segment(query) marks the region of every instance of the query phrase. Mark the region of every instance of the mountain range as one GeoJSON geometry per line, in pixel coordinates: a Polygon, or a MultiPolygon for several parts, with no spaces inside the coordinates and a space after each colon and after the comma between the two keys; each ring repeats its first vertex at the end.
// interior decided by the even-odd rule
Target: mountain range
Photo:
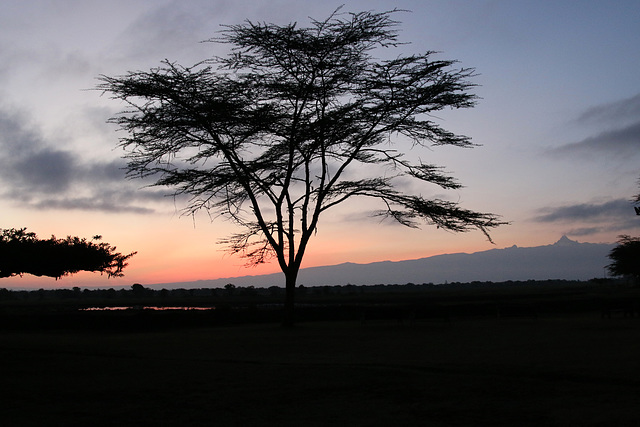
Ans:
{"type": "MultiPolygon", "coordinates": [[[[359,264],[349,262],[336,265],[304,268],[299,272],[298,283],[307,286],[336,285],[357,285],[423,283],[441,284],[451,282],[490,281],[494,282],[556,279],[575,280],[586,280],[605,277],[605,268],[609,263],[608,255],[615,244],[580,243],[563,236],[555,244],[533,247],[522,247],[514,246],[502,249],[493,249],[479,252],[446,254],[417,259],[400,261],[387,261],[359,264]]],[[[253,286],[258,287],[283,286],[284,278],[281,273],[151,285],[155,287],[176,288],[216,288],[231,283],[237,286],[253,286]]]]}

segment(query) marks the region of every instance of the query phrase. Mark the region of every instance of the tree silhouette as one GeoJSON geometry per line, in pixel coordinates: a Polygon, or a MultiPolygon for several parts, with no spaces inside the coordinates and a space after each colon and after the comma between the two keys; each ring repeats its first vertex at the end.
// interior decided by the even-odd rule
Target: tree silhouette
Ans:
{"type": "Polygon", "coordinates": [[[214,57],[188,68],[169,61],[147,72],[138,71],[115,77],[103,76],[97,88],[126,103],[130,108],[110,120],[127,132],[120,144],[128,154],[128,177],[153,177],[155,185],[172,187],[176,194],[190,197],[185,213],[190,215],[202,209],[236,222],[243,230],[221,241],[233,252],[245,257],[251,266],[275,257],[286,279],[285,324],[292,324],[295,284],[305,251],[323,213],[349,199],[361,196],[380,200],[381,209],[377,214],[394,219],[405,226],[417,227],[419,219],[455,233],[475,228],[483,232],[502,224],[496,215],[463,209],[455,202],[402,192],[410,179],[433,184],[445,189],[456,189],[462,186],[439,166],[409,160],[392,145],[403,140],[419,147],[447,145],[472,148],[471,138],[442,129],[434,120],[432,113],[448,108],[469,108],[475,104],[476,96],[468,92],[474,85],[467,80],[475,75],[473,68],[454,69],[455,61],[433,59],[434,51],[384,60],[374,58],[372,53],[399,46],[393,12],[342,13],[339,8],[325,21],[312,20],[310,27],[250,22],[228,26],[210,41],[232,46],[226,57],[214,57]]]}
{"type": "Polygon", "coordinates": [[[144,286],[138,283],[136,283],[131,286],[132,293],[135,294],[133,295],[139,297],[144,296],[147,290],[144,286]]]}
{"type": "MultiPolygon", "coordinates": [[[[640,204],[640,193],[636,194],[638,195],[635,195],[632,201],[635,203],[640,204]]],[[[640,207],[636,206],[635,208],[636,214],[640,215],[640,207]]],[[[639,179],[638,183],[639,181],[639,185],[640,184],[640,180],[639,179]]]]}
{"type": "Polygon", "coordinates": [[[612,276],[625,276],[633,278],[636,284],[640,284],[640,238],[626,235],[619,236],[618,245],[611,250],[609,257],[613,262],[606,267],[612,276]]]}
{"type": "MultiPolygon", "coordinates": [[[[110,277],[118,277],[123,276],[122,270],[128,265],[127,260],[133,256],[135,252],[125,255],[115,252],[116,248],[105,242],[95,243],[82,238],[69,236],[63,239],[57,239],[54,235],[49,239],[38,239],[35,233],[26,231],[26,228],[16,229],[0,229],[0,277],[9,277],[17,275],[30,274],[37,276],[49,276],[57,279],[81,271],[87,271],[105,273],[110,277]]],[[[94,240],[100,240],[102,236],[94,236],[94,240]]]]}

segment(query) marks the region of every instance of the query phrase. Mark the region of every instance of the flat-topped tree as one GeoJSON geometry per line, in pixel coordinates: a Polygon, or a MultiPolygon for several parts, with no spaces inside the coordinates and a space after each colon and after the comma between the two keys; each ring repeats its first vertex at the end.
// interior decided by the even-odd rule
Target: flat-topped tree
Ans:
{"type": "Polygon", "coordinates": [[[418,147],[445,145],[471,147],[470,138],[442,129],[430,114],[446,108],[470,108],[477,98],[469,92],[474,69],[454,69],[455,61],[433,60],[434,52],[395,57],[390,60],[378,60],[372,55],[379,50],[398,47],[397,24],[391,17],[399,11],[347,13],[338,10],[324,21],[312,20],[310,27],[249,22],[228,26],[209,42],[231,45],[230,55],[212,58],[188,68],[169,61],[147,72],[133,72],[117,77],[102,76],[98,88],[127,103],[130,109],[111,119],[128,133],[119,143],[127,152],[129,177],[155,177],[155,185],[172,187],[176,193],[191,196],[184,212],[190,215],[202,209],[235,221],[243,230],[223,240],[231,252],[243,255],[251,265],[275,258],[284,274],[286,283],[285,324],[292,325],[296,280],[307,245],[325,211],[355,197],[377,198],[381,203],[381,214],[410,227],[417,227],[419,220],[456,232],[477,228],[487,235],[488,230],[501,224],[496,215],[463,209],[456,203],[403,192],[402,182],[411,179],[453,190],[461,185],[436,165],[410,162],[392,146],[401,135],[418,147]]]}
{"type": "Polygon", "coordinates": [[[0,278],[26,274],[59,278],[82,271],[106,273],[110,277],[123,277],[123,269],[128,265],[127,260],[133,256],[135,252],[126,255],[116,252],[116,248],[105,242],[101,242],[101,236],[94,236],[92,240],[69,236],[60,240],[54,236],[48,239],[39,239],[35,233],[26,231],[26,228],[13,229],[0,229],[0,278]]]}

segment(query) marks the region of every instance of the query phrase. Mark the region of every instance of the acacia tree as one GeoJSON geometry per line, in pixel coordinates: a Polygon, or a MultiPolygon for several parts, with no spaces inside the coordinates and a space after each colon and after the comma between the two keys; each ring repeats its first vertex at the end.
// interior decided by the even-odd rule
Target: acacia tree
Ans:
{"type": "MultiPolygon", "coordinates": [[[[87,271],[105,273],[110,277],[121,277],[123,269],[128,265],[127,260],[133,256],[135,252],[126,255],[116,252],[116,248],[105,242],[95,242],[82,238],[69,236],[63,239],[59,239],[54,236],[48,239],[39,239],[35,233],[27,232],[25,228],[13,229],[0,229],[0,278],[26,274],[59,278],[82,271],[87,271]]],[[[102,236],[94,236],[93,240],[99,241],[102,236]]]]}
{"type": "Polygon", "coordinates": [[[624,276],[631,277],[636,284],[640,284],[640,238],[626,235],[619,236],[618,245],[611,250],[609,256],[612,261],[612,263],[606,267],[612,276],[624,276]]]}
{"type": "Polygon", "coordinates": [[[305,251],[323,213],[354,197],[368,197],[381,201],[379,214],[393,219],[406,226],[417,227],[419,219],[455,233],[475,228],[485,232],[501,223],[496,215],[463,209],[455,202],[402,192],[402,180],[413,179],[452,190],[462,186],[438,165],[410,161],[392,146],[400,139],[411,141],[414,147],[447,145],[472,147],[471,138],[442,129],[430,114],[448,108],[468,108],[474,106],[477,97],[469,92],[474,69],[455,67],[456,61],[436,60],[432,51],[385,60],[375,58],[372,54],[399,46],[394,11],[382,12],[341,13],[339,9],[324,21],[312,20],[309,27],[250,22],[225,27],[211,42],[232,46],[226,57],[214,57],[188,68],[166,60],[160,67],[115,77],[103,76],[97,88],[128,104],[128,109],[110,120],[127,133],[119,142],[126,152],[129,177],[153,177],[155,185],[172,187],[177,195],[188,195],[187,215],[202,210],[231,219],[243,230],[223,240],[231,252],[247,257],[249,264],[259,264],[274,256],[286,278],[285,324],[292,324],[296,280],[305,251]]]}

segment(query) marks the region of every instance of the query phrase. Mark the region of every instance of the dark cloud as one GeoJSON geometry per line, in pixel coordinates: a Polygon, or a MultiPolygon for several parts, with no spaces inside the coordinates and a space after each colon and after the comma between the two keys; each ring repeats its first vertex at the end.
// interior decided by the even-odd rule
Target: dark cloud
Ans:
{"type": "Polygon", "coordinates": [[[618,224],[611,225],[603,224],[603,225],[591,227],[585,227],[571,228],[565,231],[563,234],[574,237],[585,236],[590,236],[595,234],[604,233],[620,233],[625,230],[629,229],[629,227],[633,225],[629,224],[625,226],[618,224]]]}
{"type": "Polygon", "coordinates": [[[136,190],[133,183],[125,180],[125,161],[121,159],[109,159],[102,162],[84,160],[79,153],[51,147],[35,129],[26,116],[17,113],[9,114],[0,109],[0,148],[3,154],[0,158],[0,180],[4,189],[1,198],[34,208],[85,210],[107,212],[150,213],[154,210],[148,207],[149,202],[164,201],[164,194],[146,189],[136,190]]]}
{"type": "Polygon", "coordinates": [[[8,115],[0,110],[0,145],[3,154],[0,160],[0,178],[8,182],[13,189],[22,189],[29,191],[55,193],[68,189],[72,172],[75,167],[75,158],[71,153],[47,147],[41,136],[34,130],[34,125],[28,122],[26,117],[16,113],[8,115]]]}
{"type": "Polygon", "coordinates": [[[583,112],[577,119],[577,122],[584,124],[595,123],[619,123],[624,120],[637,120],[640,115],[640,94],[635,95],[635,96],[612,103],[592,107],[583,112]]]}
{"type": "Polygon", "coordinates": [[[602,227],[581,227],[579,228],[574,228],[569,230],[563,234],[574,236],[587,236],[597,234],[601,232],[612,231],[616,230],[609,230],[602,227]]]}
{"type": "Polygon", "coordinates": [[[536,221],[543,222],[572,221],[577,220],[597,220],[609,217],[619,217],[633,211],[633,206],[628,200],[622,199],[617,199],[602,203],[589,203],[569,205],[553,208],[544,208],[539,211],[541,213],[536,217],[536,221]]]}
{"type": "Polygon", "coordinates": [[[3,151],[2,159],[6,160],[11,157],[27,154],[35,147],[42,145],[42,140],[40,136],[32,130],[33,124],[29,122],[25,116],[17,113],[10,114],[0,110],[0,141],[3,151]]]}
{"type": "Polygon", "coordinates": [[[640,120],[632,125],[619,129],[603,132],[595,136],[590,137],[578,142],[568,144],[551,150],[553,154],[587,154],[608,153],[626,156],[634,156],[640,154],[640,120]]]}
{"type": "Polygon", "coordinates": [[[85,181],[102,182],[117,182],[122,181],[125,177],[125,172],[126,162],[123,158],[104,163],[92,163],[84,165],[81,172],[82,177],[85,181]]]}
{"type": "Polygon", "coordinates": [[[600,203],[587,203],[543,208],[538,211],[538,214],[533,221],[545,223],[555,223],[576,224],[576,227],[567,230],[565,234],[576,236],[581,236],[594,234],[602,232],[617,232],[630,229],[638,226],[639,222],[634,210],[633,205],[629,200],[621,199],[617,199],[600,203]]]}
{"type": "Polygon", "coordinates": [[[59,193],[68,190],[72,179],[72,175],[76,167],[76,160],[72,154],[68,152],[57,150],[42,149],[30,155],[7,162],[3,165],[4,175],[8,175],[14,185],[34,191],[38,191],[50,193],[59,193]]]}
{"type": "Polygon", "coordinates": [[[147,214],[156,212],[153,209],[119,203],[113,200],[106,199],[103,197],[81,197],[77,198],[42,199],[30,205],[34,208],[39,209],[74,210],[95,211],[114,213],[126,213],[147,214]]]}
{"type": "Polygon", "coordinates": [[[575,119],[576,124],[582,127],[595,127],[599,130],[591,136],[580,141],[574,142],[549,150],[550,155],[598,155],[607,154],[626,157],[639,155],[640,151],[640,94],[634,96],[615,102],[592,107],[586,110],[575,119]]]}

